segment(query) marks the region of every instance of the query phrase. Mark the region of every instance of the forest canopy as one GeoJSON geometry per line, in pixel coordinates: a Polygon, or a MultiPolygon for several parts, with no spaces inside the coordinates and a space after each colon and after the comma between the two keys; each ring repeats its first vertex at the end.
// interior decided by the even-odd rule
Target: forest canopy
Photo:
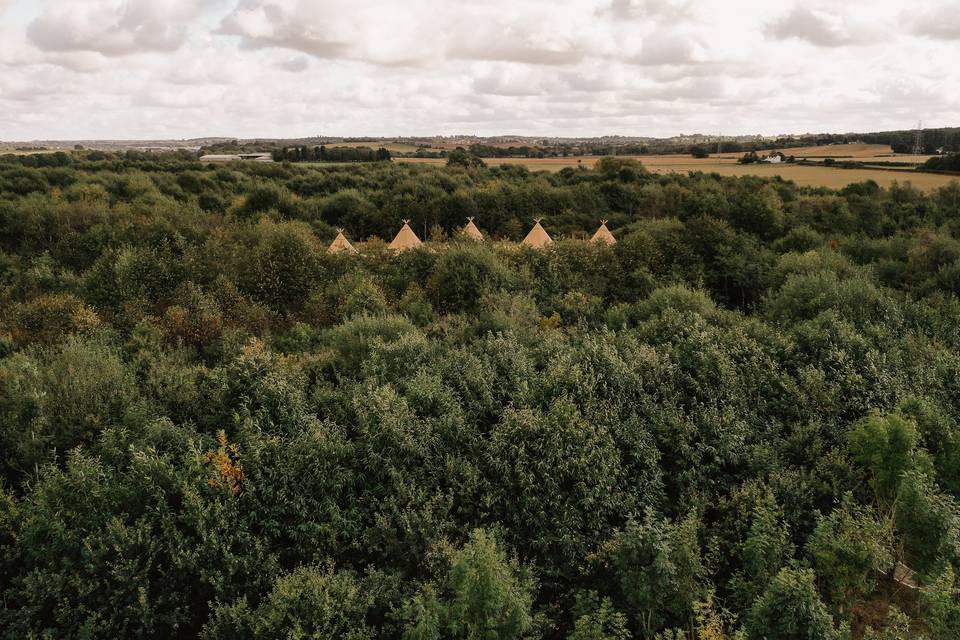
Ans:
{"type": "Polygon", "coordinates": [[[521,166],[260,163],[207,166],[186,158],[85,152],[4,157],[0,169],[0,636],[417,639],[888,639],[960,637],[960,183],[926,193],[905,185],[854,184],[837,191],[754,177],[653,175],[632,159],[604,158],[594,168],[532,173],[521,166]],[[385,247],[406,218],[426,245],[395,255],[385,247]],[[516,244],[539,217],[556,242],[539,251],[516,244]],[[326,251],[340,227],[360,253],[326,251]],[[603,218],[618,241],[613,245],[587,241],[603,218]],[[460,233],[469,216],[487,237],[478,243],[460,233]]]}

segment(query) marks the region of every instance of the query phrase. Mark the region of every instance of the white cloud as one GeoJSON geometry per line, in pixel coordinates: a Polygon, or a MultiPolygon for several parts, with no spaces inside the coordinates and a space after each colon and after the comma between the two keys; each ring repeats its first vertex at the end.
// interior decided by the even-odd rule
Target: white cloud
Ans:
{"type": "Polygon", "coordinates": [[[565,19],[569,14],[548,12],[546,4],[499,1],[473,7],[462,7],[451,3],[416,1],[393,6],[372,0],[355,0],[349,4],[330,0],[317,0],[308,3],[295,0],[240,0],[234,9],[222,19],[219,33],[240,37],[244,47],[250,49],[273,47],[297,51],[319,58],[352,60],[387,66],[430,66],[441,60],[492,60],[549,65],[573,64],[583,59],[591,46],[575,23],[565,19]]]}
{"type": "Polygon", "coordinates": [[[308,59],[303,56],[292,56],[276,63],[277,67],[284,70],[297,73],[308,70],[310,64],[308,59]]]}
{"type": "Polygon", "coordinates": [[[473,81],[473,90],[478,94],[506,96],[529,96],[550,95],[555,88],[560,84],[559,77],[553,72],[548,72],[525,65],[512,63],[495,63],[486,65],[486,70],[479,73],[473,81]]]}
{"type": "Polygon", "coordinates": [[[768,27],[768,33],[776,38],[782,39],[795,38],[821,47],[838,47],[848,45],[868,44],[879,41],[884,35],[878,30],[872,29],[840,13],[812,8],[802,5],[797,5],[787,14],[768,27]]]}
{"type": "Polygon", "coordinates": [[[913,17],[895,0],[849,0],[841,4],[817,0],[770,3],[753,0],[488,0],[483,3],[419,0],[389,3],[373,0],[0,0],[0,114],[0,139],[234,136],[383,135],[444,133],[593,135],[606,133],[665,135],[696,131],[737,133],[856,130],[909,127],[922,117],[930,126],[960,124],[960,106],[952,96],[960,82],[960,37],[955,33],[957,0],[931,0],[913,17]]]}
{"type": "Polygon", "coordinates": [[[168,52],[177,50],[186,40],[189,22],[200,14],[207,3],[203,0],[88,0],[82,1],[65,0],[46,6],[45,11],[30,23],[26,32],[32,43],[42,50],[54,52],[70,52],[83,51],[96,52],[106,56],[119,56],[151,51],[168,52]]]}
{"type": "Polygon", "coordinates": [[[927,7],[917,12],[905,13],[904,17],[907,22],[911,24],[913,33],[932,38],[947,40],[960,40],[960,1],[955,1],[939,6],[927,7]]]}
{"type": "Polygon", "coordinates": [[[657,31],[644,38],[640,52],[633,60],[637,63],[643,65],[675,65],[691,63],[695,61],[695,48],[696,44],[689,35],[678,33],[657,31]]]}
{"type": "Polygon", "coordinates": [[[219,30],[222,34],[240,36],[245,47],[250,48],[277,47],[301,51],[319,57],[335,58],[347,56],[351,50],[350,40],[356,36],[346,25],[338,25],[323,14],[319,4],[309,4],[273,1],[242,0],[234,10],[223,19],[219,30]]]}
{"type": "Polygon", "coordinates": [[[675,22],[679,20],[689,19],[693,14],[693,2],[689,0],[610,0],[610,2],[600,10],[599,14],[608,14],[618,19],[628,19],[666,21],[675,22]]]}

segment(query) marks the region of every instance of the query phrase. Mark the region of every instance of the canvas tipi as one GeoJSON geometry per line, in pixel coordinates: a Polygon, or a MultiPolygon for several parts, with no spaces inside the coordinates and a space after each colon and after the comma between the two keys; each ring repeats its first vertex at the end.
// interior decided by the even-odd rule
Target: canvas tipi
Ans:
{"type": "Polygon", "coordinates": [[[472,216],[467,218],[468,222],[463,231],[466,236],[470,239],[479,241],[483,241],[484,239],[483,235],[474,223],[473,220],[474,218],[472,216]]]}
{"type": "Polygon", "coordinates": [[[402,227],[394,239],[389,245],[388,248],[398,253],[407,250],[416,248],[422,245],[422,242],[409,226],[409,220],[404,220],[402,227]]]}
{"type": "Polygon", "coordinates": [[[343,229],[338,229],[338,233],[336,237],[329,247],[328,250],[329,253],[359,253],[346,238],[343,232],[343,229]]]}
{"type": "Polygon", "coordinates": [[[535,225],[523,240],[521,244],[525,246],[537,249],[550,245],[553,241],[551,238],[540,224],[540,218],[534,219],[535,225]]]}
{"type": "Polygon", "coordinates": [[[606,226],[607,220],[601,220],[601,225],[591,239],[592,242],[602,242],[611,245],[616,244],[616,240],[612,234],[606,226]]]}

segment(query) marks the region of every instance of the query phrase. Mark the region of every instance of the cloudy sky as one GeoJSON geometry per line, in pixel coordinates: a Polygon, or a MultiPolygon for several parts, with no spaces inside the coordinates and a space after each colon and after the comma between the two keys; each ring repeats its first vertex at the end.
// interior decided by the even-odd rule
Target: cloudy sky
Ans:
{"type": "Polygon", "coordinates": [[[431,134],[640,135],[663,136],[697,132],[730,134],[876,130],[913,127],[920,118],[928,127],[960,124],[960,0],[871,1],[762,0],[271,0],[0,0],[0,139],[175,138],[198,136],[417,135],[431,134]]]}

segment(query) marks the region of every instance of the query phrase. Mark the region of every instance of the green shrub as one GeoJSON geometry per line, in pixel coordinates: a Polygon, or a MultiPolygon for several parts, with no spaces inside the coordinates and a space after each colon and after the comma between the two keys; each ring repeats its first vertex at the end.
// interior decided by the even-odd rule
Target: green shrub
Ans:
{"type": "Polygon", "coordinates": [[[815,573],[810,570],[784,568],[778,573],[766,590],[755,602],[746,616],[745,628],[748,640],[832,640],[838,637],[831,617],[815,589],[815,573]]]}

